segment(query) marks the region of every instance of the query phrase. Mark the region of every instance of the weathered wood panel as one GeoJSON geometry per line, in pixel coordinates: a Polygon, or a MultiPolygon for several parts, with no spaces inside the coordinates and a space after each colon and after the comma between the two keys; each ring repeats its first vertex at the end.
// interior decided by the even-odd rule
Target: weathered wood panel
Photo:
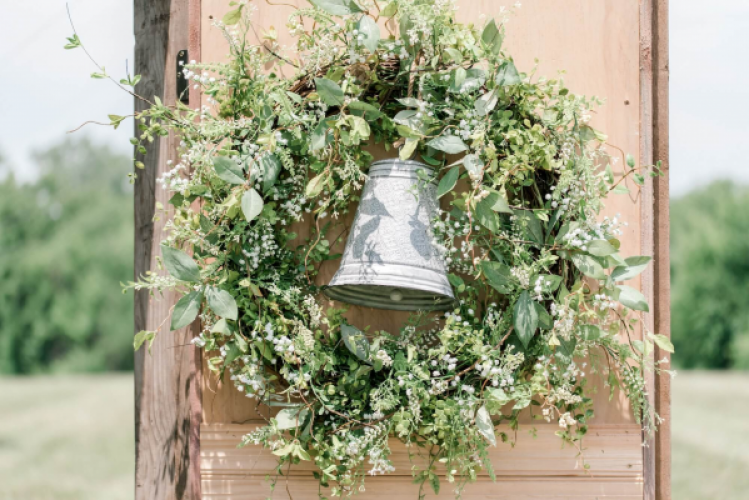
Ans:
{"type": "MultiPolygon", "coordinates": [[[[606,98],[606,105],[596,112],[591,125],[608,133],[612,156],[620,158],[615,170],[620,176],[625,163],[619,149],[646,162],[652,158],[667,159],[667,119],[666,0],[624,0],[612,3],[595,0],[569,0],[562,2],[526,0],[518,14],[509,22],[507,43],[521,71],[531,72],[536,57],[540,60],[535,76],[555,77],[558,70],[565,70],[564,79],[573,92],[606,98]],[[650,62],[656,65],[655,75],[650,62]]],[[[547,465],[525,468],[498,454],[496,467],[503,477],[498,484],[483,482],[468,487],[466,494],[472,498],[652,498],[656,487],[655,468],[659,467],[658,498],[669,498],[668,484],[662,477],[668,464],[667,438],[659,438],[657,455],[651,450],[644,454],[626,400],[621,395],[608,402],[608,391],[598,384],[595,425],[605,435],[619,437],[601,445],[592,435],[584,444],[606,456],[593,461],[600,471],[581,475],[570,465],[569,457],[556,455],[560,443],[543,440],[519,445],[516,456],[547,465]],[[651,486],[643,491],[643,477],[651,486]]],[[[264,498],[269,490],[259,474],[273,464],[266,453],[254,448],[234,449],[239,436],[250,427],[226,425],[258,420],[253,404],[230,388],[207,376],[203,380],[202,475],[205,498],[264,498]]],[[[635,201],[621,196],[608,200],[606,215],[620,214],[629,224],[622,238],[626,255],[657,253],[656,270],[629,284],[642,289],[652,300],[657,292],[655,325],[661,333],[667,325],[667,228],[667,179],[647,188],[635,201]],[[654,210],[659,214],[654,226],[654,210]]],[[[200,19],[200,45],[204,62],[225,58],[227,50],[218,32],[209,27],[213,19],[220,19],[229,7],[224,0],[202,0],[200,19]]],[[[305,0],[291,0],[283,4],[256,3],[258,25],[277,27],[282,45],[290,41],[283,27],[292,5],[307,5],[305,0]]],[[[392,495],[412,498],[416,493],[405,478],[373,478],[366,495],[392,495]]],[[[482,15],[496,15],[498,3],[488,0],[462,0],[458,17],[479,22],[482,15]]],[[[316,483],[296,477],[287,485],[295,499],[317,496],[316,483]]],[[[353,313],[359,319],[380,328],[388,328],[394,317],[363,308],[353,313]]],[[[655,397],[662,413],[668,408],[667,395],[660,394],[655,397]]],[[[667,380],[659,379],[650,386],[667,391],[667,380]]],[[[441,496],[452,496],[450,489],[445,487],[441,496]]]]}
{"type": "MultiPolygon", "coordinates": [[[[145,348],[136,353],[135,379],[136,419],[136,451],[135,498],[145,500],[195,499],[200,497],[200,480],[197,448],[199,437],[199,384],[195,349],[189,342],[195,334],[192,326],[172,333],[162,328],[149,354],[145,348]]],[[[188,45],[188,0],[134,0],[136,49],[135,54],[136,72],[143,77],[136,91],[149,100],[158,95],[167,105],[175,102],[176,53],[188,45]]],[[[156,179],[167,169],[166,160],[177,159],[178,140],[172,135],[149,144],[148,153],[142,160],[146,166],[139,174],[135,189],[135,279],[147,271],[157,269],[156,261],[166,219],[154,220],[156,202],[168,207],[166,192],[156,188],[156,179]]],[[[135,304],[135,330],[157,330],[178,298],[172,293],[159,300],[152,298],[145,292],[138,292],[135,304]]],[[[136,99],[136,110],[144,109],[144,103],[136,99]]]]}
{"type": "MultiPolygon", "coordinates": [[[[496,482],[486,479],[481,479],[465,488],[463,498],[482,500],[599,500],[604,498],[608,500],[642,500],[641,485],[627,478],[581,477],[516,476],[498,478],[496,482]]],[[[204,475],[203,500],[265,499],[271,496],[270,484],[261,477],[255,476],[236,477],[221,475],[204,475]]],[[[418,498],[419,488],[407,477],[379,477],[368,477],[365,492],[357,494],[356,499],[369,500],[386,498],[390,500],[413,500],[418,498]]],[[[291,498],[295,500],[318,500],[318,485],[315,479],[293,478],[279,480],[273,494],[279,498],[291,498]]],[[[438,500],[455,500],[454,485],[443,484],[439,496],[427,491],[427,498],[438,500]]]]}
{"type": "MultiPolygon", "coordinates": [[[[641,480],[643,474],[640,429],[636,424],[591,426],[584,443],[582,457],[577,449],[568,445],[564,446],[555,433],[559,428],[552,424],[535,425],[535,437],[529,432],[530,428],[519,431],[515,438],[516,443],[514,447],[507,442],[490,449],[490,456],[497,476],[533,476],[626,477],[633,481],[641,480]]],[[[264,476],[269,473],[273,476],[277,463],[274,456],[252,447],[236,448],[243,435],[257,429],[257,425],[211,424],[201,426],[201,474],[206,475],[264,476]]],[[[411,465],[427,465],[427,457],[409,458],[409,451],[401,441],[393,440],[391,459],[396,469],[392,476],[411,476],[411,465]]],[[[293,476],[310,476],[310,471],[316,470],[311,462],[302,462],[288,471],[293,476]]],[[[498,427],[498,431],[513,435],[509,427],[498,427]]],[[[410,452],[417,453],[416,447],[410,452]]],[[[489,475],[483,470],[482,476],[489,475]]]]}

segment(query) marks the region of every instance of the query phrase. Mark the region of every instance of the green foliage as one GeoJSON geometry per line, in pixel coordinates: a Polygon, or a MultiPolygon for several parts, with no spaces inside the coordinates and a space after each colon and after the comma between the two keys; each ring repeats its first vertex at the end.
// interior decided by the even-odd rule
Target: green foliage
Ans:
{"type": "Polygon", "coordinates": [[[131,369],[133,365],[132,346],[133,339],[132,296],[123,297],[117,290],[119,283],[132,278],[132,190],[123,179],[130,168],[129,159],[83,139],[66,141],[34,155],[40,178],[32,184],[19,184],[11,175],[0,183],[0,347],[0,373],[35,373],[49,371],[90,371],[131,369]]]}
{"type": "Polygon", "coordinates": [[[749,369],[749,216],[749,188],[721,181],[673,200],[671,206],[672,333],[676,354],[673,358],[675,365],[687,368],[736,368],[749,369]]]}

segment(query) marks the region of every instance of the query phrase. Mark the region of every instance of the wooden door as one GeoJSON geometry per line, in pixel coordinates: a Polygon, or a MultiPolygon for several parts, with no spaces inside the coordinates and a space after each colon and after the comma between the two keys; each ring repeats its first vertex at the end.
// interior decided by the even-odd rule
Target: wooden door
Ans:
{"type": "MultiPolygon", "coordinates": [[[[667,161],[666,100],[666,0],[524,0],[517,14],[510,18],[505,43],[521,71],[530,72],[538,58],[537,76],[555,77],[564,69],[566,85],[577,94],[595,95],[607,100],[594,116],[591,125],[606,132],[612,145],[639,158],[642,163],[651,163],[654,156],[667,161]]],[[[670,499],[668,433],[667,425],[655,443],[643,449],[640,428],[633,420],[626,399],[621,393],[609,401],[608,390],[599,382],[595,396],[595,418],[583,443],[588,470],[583,469],[575,448],[565,447],[554,434],[557,425],[526,422],[517,435],[517,446],[499,445],[492,453],[497,479],[496,483],[485,476],[464,490],[464,498],[537,499],[670,499]]],[[[172,362],[154,368],[147,359],[142,370],[172,371],[163,375],[176,387],[197,398],[193,376],[198,376],[201,396],[196,404],[183,404],[186,409],[173,415],[176,435],[184,446],[179,450],[168,434],[150,433],[144,450],[166,449],[166,456],[155,460],[163,474],[148,473],[142,460],[136,473],[150,482],[137,498],[266,499],[270,494],[267,476],[274,474],[275,457],[258,447],[236,448],[242,435],[262,423],[252,404],[229,385],[220,385],[198,361],[191,366],[172,362]],[[162,488],[157,494],[162,481],[178,488],[181,481],[192,486],[177,494],[162,488]],[[187,463],[183,478],[173,478],[175,464],[187,463]],[[195,418],[200,418],[198,441],[196,423],[195,418]]],[[[605,213],[628,221],[622,251],[623,255],[656,255],[654,268],[630,284],[644,291],[655,311],[647,321],[661,333],[668,333],[668,259],[667,178],[648,185],[637,199],[620,196],[609,199],[605,213]]],[[[189,3],[189,58],[206,62],[222,60],[228,52],[223,37],[210,25],[230,8],[227,0],[172,0],[172,11],[182,12],[189,3]]],[[[397,469],[393,475],[369,478],[362,500],[384,496],[400,499],[416,499],[418,487],[413,484],[406,449],[394,445],[393,460],[397,469]]],[[[307,5],[306,0],[256,1],[256,22],[265,27],[276,27],[281,45],[290,41],[284,25],[293,5],[307,5]]],[[[317,499],[318,488],[308,469],[301,465],[276,485],[275,498],[317,499]]],[[[494,0],[459,0],[459,20],[481,23],[482,16],[498,16],[501,3],[494,0]]],[[[353,308],[357,322],[386,329],[394,317],[373,309],[353,308]]],[[[661,414],[668,415],[668,381],[652,379],[650,391],[661,414]]],[[[172,350],[177,341],[161,341],[153,349],[172,350]]],[[[453,492],[445,481],[439,498],[453,498],[453,492]]],[[[198,107],[201,96],[191,93],[191,107],[198,107]]],[[[154,169],[162,168],[169,153],[163,153],[154,169]]],[[[140,397],[147,403],[154,403],[156,392],[140,397]]],[[[621,157],[618,149],[611,147],[610,154],[621,157]]],[[[619,175],[626,161],[619,159],[619,175]]],[[[165,313],[159,309],[150,316],[165,313]]]]}

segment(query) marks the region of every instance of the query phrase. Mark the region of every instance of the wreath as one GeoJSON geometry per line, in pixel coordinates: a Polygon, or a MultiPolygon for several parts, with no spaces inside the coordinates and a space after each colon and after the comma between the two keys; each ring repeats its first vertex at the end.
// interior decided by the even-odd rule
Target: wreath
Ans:
{"type": "MultiPolygon", "coordinates": [[[[263,426],[243,437],[241,445],[262,445],[278,457],[278,471],[304,460],[316,464],[314,475],[333,497],[364,490],[364,475],[392,473],[390,437],[405,442],[413,459],[422,455],[413,472],[417,483],[439,489],[438,465],[458,492],[484,468],[494,478],[487,449],[514,437],[494,428],[502,422],[517,430],[521,411],[559,426],[558,437],[578,447],[594,411],[585,390],[586,374],[602,373],[612,391],[623,389],[647,435],[660,421],[646,395],[644,371],[663,369],[649,357],[654,345],[673,350],[666,337],[648,332],[635,341],[638,317],[649,309],[642,293],[622,283],[645,270],[650,257],[619,255],[622,220],[598,216],[608,193],[629,193],[660,172],[658,165],[639,166],[627,155],[619,179],[614,178],[615,159],[606,154],[606,137],[588,124],[598,100],[572,94],[562,80],[520,73],[502,46],[505,18],[489,21],[482,27],[457,23],[452,0],[393,0],[387,3],[362,0],[310,0],[313,6],[293,12],[286,25],[297,41],[291,56],[278,44],[274,30],[260,34],[252,21],[254,6],[242,0],[215,25],[226,36],[232,57],[224,64],[190,62],[183,75],[208,97],[209,105],[194,109],[148,101],[150,108],[135,115],[142,133],[132,141],[137,148],[172,129],[181,137],[180,159],[158,182],[172,194],[161,261],[169,274],[149,273],[128,288],[185,292],[171,312],[171,330],[181,329],[199,318],[202,330],[193,342],[206,352],[208,366],[258,405],[278,410],[263,426]],[[431,168],[443,208],[431,224],[457,300],[445,314],[415,312],[399,331],[376,331],[346,322],[344,304],[328,307],[317,274],[345,233],[345,219],[367,178],[374,144],[405,160],[416,155],[431,168]],[[312,229],[307,236],[294,233],[305,223],[312,229]],[[381,25],[396,32],[383,36],[381,25]]],[[[134,347],[153,341],[156,331],[139,332],[134,347]]],[[[128,78],[119,84],[134,85],[140,77],[128,78]]],[[[75,34],[68,48],[81,46],[75,34]]],[[[110,115],[116,127],[125,117],[110,115]]]]}

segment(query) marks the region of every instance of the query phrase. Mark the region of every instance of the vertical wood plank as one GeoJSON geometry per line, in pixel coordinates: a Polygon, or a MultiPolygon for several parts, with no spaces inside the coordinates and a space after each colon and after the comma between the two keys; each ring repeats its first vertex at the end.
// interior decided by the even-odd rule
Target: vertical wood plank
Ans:
{"type": "MultiPolygon", "coordinates": [[[[135,368],[136,444],[135,498],[139,500],[164,499],[200,499],[198,434],[200,400],[196,375],[196,349],[188,342],[195,334],[194,325],[172,333],[163,325],[149,353],[145,348],[136,353],[135,368]]],[[[188,0],[134,0],[135,62],[136,72],[143,77],[136,91],[148,100],[158,95],[165,104],[174,104],[176,97],[176,53],[188,46],[188,0]]],[[[148,153],[142,159],[146,168],[139,172],[135,187],[135,279],[147,271],[157,269],[156,260],[166,218],[162,215],[158,221],[154,221],[156,202],[168,207],[165,191],[156,189],[156,179],[167,169],[166,161],[177,159],[178,141],[174,134],[147,145],[148,153]]],[[[158,330],[178,297],[174,294],[167,294],[159,300],[149,297],[148,292],[138,292],[135,301],[135,330],[158,330]]],[[[147,104],[136,99],[136,110],[146,109],[147,104]]]]}
{"type": "MultiPolygon", "coordinates": [[[[656,332],[670,337],[670,265],[669,242],[669,99],[668,0],[655,0],[653,7],[653,154],[656,160],[661,160],[665,176],[654,179],[654,244],[655,248],[654,277],[654,327],[656,332]]],[[[655,408],[664,420],[656,437],[655,450],[655,482],[657,500],[671,500],[671,380],[669,375],[660,375],[655,377],[655,408]]],[[[670,354],[657,347],[655,353],[656,359],[670,359],[670,354]]]]}

